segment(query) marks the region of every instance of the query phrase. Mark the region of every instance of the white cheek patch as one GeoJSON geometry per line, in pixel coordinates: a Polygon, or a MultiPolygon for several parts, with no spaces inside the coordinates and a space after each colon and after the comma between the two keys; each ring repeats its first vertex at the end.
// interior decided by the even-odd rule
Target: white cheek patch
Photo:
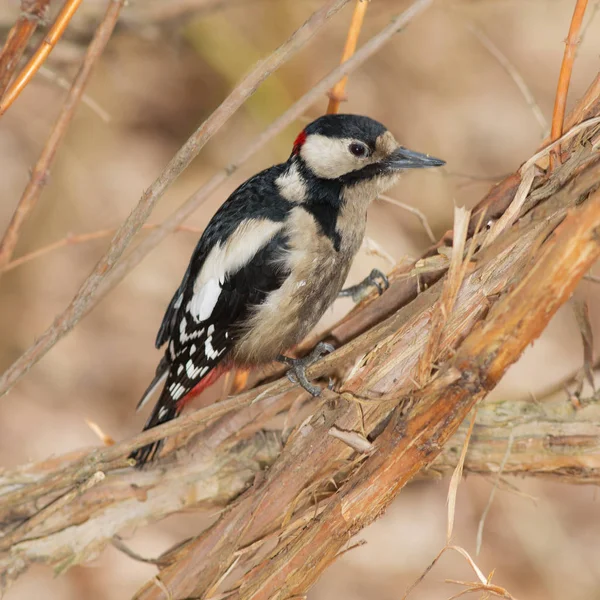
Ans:
{"type": "Polygon", "coordinates": [[[331,138],[318,134],[313,134],[308,136],[301,149],[300,154],[303,160],[313,173],[319,177],[329,179],[334,179],[352,171],[361,168],[369,162],[364,159],[360,159],[354,156],[349,152],[348,147],[352,142],[352,139],[342,138],[331,138]]]}

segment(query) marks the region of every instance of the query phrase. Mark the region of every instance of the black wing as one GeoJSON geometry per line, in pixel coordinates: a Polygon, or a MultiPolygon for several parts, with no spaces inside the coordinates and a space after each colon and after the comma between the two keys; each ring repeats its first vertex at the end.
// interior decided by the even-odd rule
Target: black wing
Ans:
{"type": "MultiPolygon", "coordinates": [[[[175,418],[183,408],[185,396],[196,387],[200,388],[203,381],[210,382],[217,366],[227,360],[227,356],[240,333],[240,328],[250,315],[254,306],[262,304],[268,294],[281,286],[289,274],[281,260],[281,254],[288,249],[288,240],[285,233],[280,232],[258,251],[251,260],[237,271],[227,276],[221,285],[219,297],[209,318],[199,323],[195,321],[187,308],[193,294],[193,285],[187,285],[177,310],[179,317],[172,325],[178,325],[178,329],[172,332],[165,358],[161,363],[168,368],[168,372],[157,370],[156,382],[166,374],[166,383],[149,419],[145,426],[145,430],[175,418]]],[[[131,456],[140,467],[154,457],[162,445],[160,441],[137,449],[131,456]]]]}
{"type": "Polygon", "coordinates": [[[213,217],[203,233],[194,251],[181,283],[170,302],[164,316],[156,338],[155,344],[157,348],[162,347],[176,332],[186,291],[192,287],[196,276],[201,270],[207,255],[216,244],[225,242],[242,222],[250,216],[259,219],[263,218],[282,223],[293,206],[280,196],[275,181],[285,169],[285,164],[272,167],[254,176],[238,187],[223,204],[213,217]]]}

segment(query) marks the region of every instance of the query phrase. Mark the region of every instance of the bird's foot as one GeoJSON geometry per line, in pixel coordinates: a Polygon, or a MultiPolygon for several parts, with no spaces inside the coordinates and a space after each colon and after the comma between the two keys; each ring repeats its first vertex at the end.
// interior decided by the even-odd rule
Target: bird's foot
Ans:
{"type": "Polygon", "coordinates": [[[291,367],[287,373],[288,379],[293,383],[297,383],[314,397],[318,397],[322,391],[320,387],[312,384],[308,379],[306,373],[306,369],[314,364],[323,356],[333,351],[334,347],[330,344],[320,342],[308,355],[302,358],[291,358],[281,355],[276,359],[279,361],[291,367]]]}
{"type": "Polygon", "coordinates": [[[389,281],[386,275],[377,269],[373,269],[369,275],[364,280],[358,284],[347,288],[340,291],[339,297],[351,297],[356,304],[366,297],[371,287],[376,287],[380,296],[389,286],[389,281]]]}

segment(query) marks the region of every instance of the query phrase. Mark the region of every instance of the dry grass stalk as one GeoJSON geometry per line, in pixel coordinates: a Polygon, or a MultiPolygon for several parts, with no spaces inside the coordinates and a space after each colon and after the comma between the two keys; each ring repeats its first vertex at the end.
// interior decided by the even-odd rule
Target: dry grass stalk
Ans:
{"type": "MultiPolygon", "coordinates": [[[[562,135],[563,129],[563,125],[570,82],[575,59],[577,46],[579,42],[578,38],[581,27],[587,6],[589,0],[577,0],[571,22],[565,45],[565,49],[560,71],[552,120],[551,135],[551,140],[555,141],[562,135]]],[[[551,153],[551,167],[554,168],[561,162],[560,155],[560,150],[551,153]]]]}
{"type": "Polygon", "coordinates": [[[79,7],[82,0],[66,0],[66,1],[50,30],[44,37],[41,44],[22,71],[0,99],[0,117],[5,113],[38,71],[62,36],[73,16],[79,7]]]}
{"type": "MultiPolygon", "coordinates": [[[[356,1],[343,52],[341,62],[344,63],[354,54],[368,5],[368,0],[356,0],[356,1]]],[[[336,83],[329,93],[329,101],[326,114],[335,114],[339,112],[341,102],[346,101],[345,88],[349,77],[346,75],[336,83]]]]}
{"type": "Polygon", "coordinates": [[[453,532],[458,488],[461,481],[467,452],[472,433],[476,421],[477,411],[475,408],[471,420],[463,445],[457,465],[452,474],[450,481],[447,499],[448,511],[446,545],[450,544],[453,532]]]}
{"type": "MultiPolygon", "coordinates": [[[[56,250],[66,247],[106,238],[111,237],[115,234],[116,228],[100,230],[84,234],[68,235],[63,238],[13,260],[0,269],[0,273],[8,272],[29,262],[42,257],[56,250]]],[[[196,227],[186,226],[181,225],[175,230],[178,232],[187,232],[197,234],[201,234],[202,230],[196,227]]],[[[156,229],[160,225],[152,224],[144,224],[141,229],[144,230],[151,230],[156,229]]]]}
{"type": "Polygon", "coordinates": [[[547,121],[527,84],[517,69],[500,49],[487,35],[480,27],[473,23],[467,23],[466,27],[477,39],[486,50],[493,56],[512,79],[522,95],[533,114],[540,127],[542,132],[542,136],[548,135],[549,129],[547,121]]]}
{"type": "Polygon", "coordinates": [[[589,315],[589,310],[587,301],[575,299],[574,304],[574,310],[578,325],[581,335],[583,347],[583,372],[593,390],[595,386],[593,371],[594,355],[594,341],[592,328],[589,315]]]}
{"type": "Polygon", "coordinates": [[[13,75],[29,42],[39,23],[44,20],[49,4],[50,0],[21,0],[21,13],[16,22],[9,32],[5,44],[0,53],[0,99],[1,101],[13,75]]]}
{"type": "Polygon", "coordinates": [[[425,214],[417,208],[407,204],[383,194],[382,194],[377,198],[379,199],[399,207],[406,211],[411,213],[417,216],[431,242],[436,244],[436,238],[425,214]]]}
{"type": "Polygon", "coordinates": [[[483,537],[483,531],[487,515],[491,507],[496,491],[498,488],[505,467],[511,453],[514,441],[514,431],[511,430],[508,441],[506,452],[499,466],[496,479],[478,525],[476,541],[476,555],[479,555],[481,549],[483,537]]]}

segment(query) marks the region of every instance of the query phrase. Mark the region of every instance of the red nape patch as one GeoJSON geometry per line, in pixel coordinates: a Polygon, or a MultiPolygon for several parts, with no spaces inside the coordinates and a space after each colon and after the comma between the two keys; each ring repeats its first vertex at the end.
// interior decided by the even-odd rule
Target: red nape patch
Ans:
{"type": "Polygon", "coordinates": [[[227,364],[221,364],[212,369],[195,387],[178,402],[177,407],[179,411],[194,398],[202,393],[206,389],[218,380],[223,374],[231,369],[231,365],[227,364]]]}
{"type": "Polygon", "coordinates": [[[306,132],[304,130],[299,133],[299,134],[296,139],[293,146],[293,154],[296,155],[299,153],[302,146],[305,143],[307,136],[306,132]]]}

